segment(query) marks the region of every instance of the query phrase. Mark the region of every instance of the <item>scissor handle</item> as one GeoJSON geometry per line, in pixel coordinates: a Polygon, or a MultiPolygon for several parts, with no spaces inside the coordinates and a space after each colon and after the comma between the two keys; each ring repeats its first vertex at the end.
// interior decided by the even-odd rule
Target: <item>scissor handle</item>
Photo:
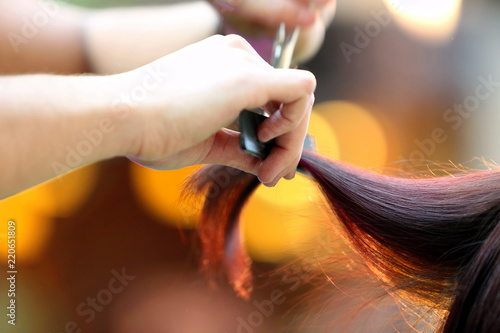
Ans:
{"type": "Polygon", "coordinates": [[[254,112],[252,111],[244,110],[239,113],[239,120],[241,135],[240,141],[240,145],[243,151],[249,154],[264,160],[269,154],[271,150],[274,145],[274,140],[271,140],[265,143],[258,140],[257,130],[260,125],[267,117],[254,112]]]}
{"type": "MultiPolygon", "coordinates": [[[[259,158],[264,159],[268,156],[274,144],[274,140],[264,143],[258,140],[257,134],[257,130],[260,125],[267,117],[256,112],[245,110],[239,114],[239,122],[241,135],[240,144],[243,151],[259,158]]],[[[291,33],[287,33],[285,24],[281,23],[277,31],[275,41],[273,48],[271,63],[275,68],[290,68],[294,50],[300,30],[297,26],[291,33]]],[[[269,107],[273,107],[271,103],[269,107]]]]}
{"type": "MultiPolygon", "coordinates": [[[[257,130],[260,125],[267,117],[252,111],[244,110],[239,115],[240,130],[241,132],[240,144],[243,151],[261,159],[266,159],[275,143],[274,139],[264,143],[259,140],[258,141],[257,130]]],[[[316,143],[314,137],[308,134],[307,134],[304,142],[303,149],[310,151],[316,151],[316,143]]]]}

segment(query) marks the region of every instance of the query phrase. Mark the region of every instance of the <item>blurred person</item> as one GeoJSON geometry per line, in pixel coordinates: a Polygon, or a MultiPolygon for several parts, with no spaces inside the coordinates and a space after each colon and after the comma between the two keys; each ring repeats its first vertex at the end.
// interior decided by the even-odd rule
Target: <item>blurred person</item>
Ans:
{"type": "Polygon", "coordinates": [[[326,0],[214,1],[214,6],[201,1],[165,6],[89,10],[49,1],[15,0],[0,0],[0,100],[0,159],[2,163],[0,198],[4,198],[82,165],[119,156],[126,156],[136,163],[152,168],[166,170],[198,164],[219,164],[228,165],[257,175],[265,185],[274,186],[280,178],[292,179],[299,161],[314,99],[315,77],[309,72],[300,70],[274,69],[242,38],[237,36],[214,36],[221,23],[221,13],[275,27],[281,22],[305,27],[303,50],[316,50],[322,41],[325,25],[331,18],[335,2],[326,0]],[[271,101],[284,103],[259,129],[259,140],[266,141],[276,138],[276,146],[269,157],[263,161],[242,152],[239,147],[239,133],[223,128],[235,120],[241,110],[263,106],[271,101]],[[98,75],[75,75],[90,72],[98,75]]]}

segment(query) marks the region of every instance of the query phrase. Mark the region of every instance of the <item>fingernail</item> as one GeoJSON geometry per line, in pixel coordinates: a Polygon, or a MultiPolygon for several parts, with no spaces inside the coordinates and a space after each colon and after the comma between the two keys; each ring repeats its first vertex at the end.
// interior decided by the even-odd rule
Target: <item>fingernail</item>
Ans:
{"type": "Polygon", "coordinates": [[[278,182],[271,182],[267,183],[264,183],[264,186],[271,188],[276,186],[278,182]]]}
{"type": "Polygon", "coordinates": [[[259,181],[263,184],[267,186],[266,184],[270,184],[272,182],[273,178],[269,179],[263,179],[259,177],[261,176],[258,176],[259,181]]]}

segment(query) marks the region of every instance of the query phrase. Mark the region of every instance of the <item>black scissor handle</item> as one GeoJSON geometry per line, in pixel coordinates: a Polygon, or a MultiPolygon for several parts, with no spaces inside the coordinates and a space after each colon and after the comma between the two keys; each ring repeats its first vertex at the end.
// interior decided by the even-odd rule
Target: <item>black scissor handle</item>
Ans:
{"type": "Polygon", "coordinates": [[[267,117],[248,110],[244,110],[240,112],[239,119],[240,130],[241,134],[240,143],[242,150],[249,154],[264,160],[269,154],[271,150],[274,145],[274,139],[269,141],[265,143],[258,140],[257,131],[259,126],[267,117]]]}

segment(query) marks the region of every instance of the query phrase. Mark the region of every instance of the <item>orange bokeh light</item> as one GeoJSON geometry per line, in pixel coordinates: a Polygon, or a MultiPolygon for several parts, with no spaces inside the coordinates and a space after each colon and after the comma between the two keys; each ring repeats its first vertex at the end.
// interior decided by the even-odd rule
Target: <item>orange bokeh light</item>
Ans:
{"type": "Polygon", "coordinates": [[[199,166],[188,167],[179,170],[167,171],[161,171],[149,169],[133,163],[131,169],[131,180],[140,203],[163,223],[177,227],[194,228],[199,218],[199,210],[200,206],[197,200],[191,197],[183,198],[183,187],[187,178],[195,171],[199,169],[199,166]]]}
{"type": "MultiPolygon", "coordinates": [[[[242,215],[245,224],[244,229],[247,250],[253,259],[262,261],[275,262],[286,259],[300,251],[301,247],[309,242],[318,235],[318,224],[313,222],[324,219],[323,212],[317,207],[321,195],[315,184],[304,175],[298,174],[292,181],[282,180],[273,188],[259,187],[249,201],[242,215]]],[[[339,158],[339,146],[337,138],[326,120],[316,112],[311,115],[308,133],[314,137],[318,152],[333,159],[339,158]]]]}
{"type": "MultiPolygon", "coordinates": [[[[23,263],[36,260],[42,253],[55,227],[53,217],[69,216],[79,209],[91,192],[95,185],[97,170],[96,165],[90,165],[77,169],[60,177],[44,183],[7,198],[0,201],[0,221],[6,224],[11,219],[16,222],[16,260],[23,263]]],[[[1,241],[0,250],[5,254],[7,250],[7,242],[1,241]]]]}
{"type": "Polygon", "coordinates": [[[359,105],[351,102],[341,101],[331,101],[317,104],[314,109],[316,112],[324,117],[332,128],[338,140],[340,155],[340,160],[345,161],[363,167],[378,167],[385,166],[387,162],[388,152],[388,146],[387,137],[384,129],[379,120],[367,110],[359,105]]]}

